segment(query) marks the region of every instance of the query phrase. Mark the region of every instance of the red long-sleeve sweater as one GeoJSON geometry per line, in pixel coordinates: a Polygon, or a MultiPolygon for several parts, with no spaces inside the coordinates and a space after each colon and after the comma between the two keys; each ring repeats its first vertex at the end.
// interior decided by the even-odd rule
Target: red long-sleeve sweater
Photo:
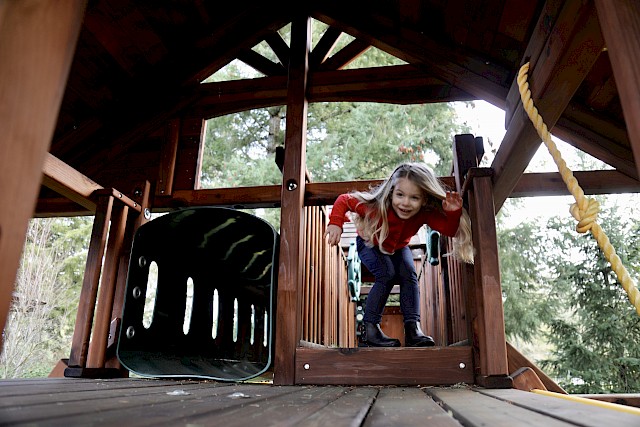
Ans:
{"type": "MultiPolygon", "coordinates": [[[[447,236],[454,236],[458,228],[462,210],[450,211],[428,209],[423,209],[417,214],[406,220],[400,219],[392,208],[389,208],[388,213],[389,233],[382,246],[385,252],[392,253],[401,248],[409,244],[410,240],[418,231],[423,224],[426,224],[433,229],[447,236]]],[[[331,211],[329,224],[338,226],[342,228],[346,218],[345,215],[348,212],[354,212],[364,218],[367,212],[367,207],[363,204],[357,204],[360,202],[356,198],[348,194],[342,194],[336,200],[331,211]]],[[[378,245],[377,240],[373,244],[378,245]]]]}

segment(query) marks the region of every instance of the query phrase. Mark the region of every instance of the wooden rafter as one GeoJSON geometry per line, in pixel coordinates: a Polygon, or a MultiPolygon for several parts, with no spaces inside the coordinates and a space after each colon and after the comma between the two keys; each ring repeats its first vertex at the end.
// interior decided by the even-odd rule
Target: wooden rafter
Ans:
{"type": "Polygon", "coordinates": [[[266,7],[240,11],[228,26],[212,28],[213,34],[194,44],[191,48],[181,51],[174,57],[165,61],[163,66],[152,76],[141,76],[122,89],[122,97],[112,103],[108,111],[101,111],[99,117],[93,117],[78,125],[80,132],[74,131],[69,135],[61,136],[65,143],[63,159],[73,165],[81,157],[89,157],[88,162],[97,165],[84,171],[92,177],[104,163],[104,159],[117,157],[148,132],[154,129],[161,123],[167,120],[194,100],[188,94],[190,88],[237,57],[243,51],[253,46],[284,25],[288,20],[286,15],[278,15],[274,9],[266,7]],[[96,146],[85,143],[87,138],[98,140],[103,138],[111,141],[106,148],[96,150],[96,146]],[[254,27],[254,32],[246,32],[246,26],[254,27]],[[88,133],[84,126],[90,126],[93,131],[88,133]],[[181,67],[176,67],[175,63],[180,63],[181,67]],[[78,138],[73,137],[77,132],[78,138]]]}
{"type": "Polygon", "coordinates": [[[473,95],[478,99],[484,99],[497,106],[502,106],[508,90],[507,81],[511,74],[511,71],[479,59],[470,54],[463,59],[462,55],[436,42],[423,34],[405,28],[400,36],[393,21],[385,15],[385,10],[376,10],[370,5],[360,8],[346,8],[338,1],[326,1],[319,5],[313,15],[317,19],[376,47],[409,63],[417,64],[451,84],[473,95]]]}
{"type": "Polygon", "coordinates": [[[371,47],[369,43],[356,39],[348,44],[318,66],[316,70],[337,70],[345,67],[356,59],[371,47]]]}
{"type": "Polygon", "coordinates": [[[251,49],[249,49],[238,54],[238,59],[251,67],[267,76],[278,75],[282,75],[286,74],[286,70],[282,64],[274,62],[251,49]]]}
{"type": "Polygon", "coordinates": [[[330,27],[328,27],[314,48],[310,55],[309,62],[310,69],[313,69],[322,64],[326,60],[333,50],[333,49],[343,34],[340,30],[330,27]]]}
{"type": "MultiPolygon", "coordinates": [[[[585,3],[579,0],[568,0],[564,5],[555,24],[556,28],[544,44],[543,53],[529,73],[529,79],[532,96],[549,129],[555,125],[582,81],[600,54],[604,45],[593,5],[589,2],[585,3]]],[[[496,213],[498,211],[515,186],[518,180],[540,145],[541,141],[520,104],[514,114],[503,140],[492,164],[495,173],[493,190],[496,213]]]]}

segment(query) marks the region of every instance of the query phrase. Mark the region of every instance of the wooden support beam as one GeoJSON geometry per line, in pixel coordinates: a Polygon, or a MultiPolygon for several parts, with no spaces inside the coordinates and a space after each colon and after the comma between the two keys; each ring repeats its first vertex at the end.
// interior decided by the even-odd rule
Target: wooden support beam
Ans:
{"type": "Polygon", "coordinates": [[[110,195],[99,196],[93,225],[83,281],[76,318],[71,350],[68,364],[70,368],[85,368],[87,359],[99,283],[107,239],[108,230],[113,208],[114,197],[110,195]]]}
{"type": "Polygon", "coordinates": [[[355,39],[346,46],[329,58],[324,61],[316,70],[338,70],[345,67],[356,59],[371,47],[369,43],[356,39],[355,39]]]}
{"type": "Polygon", "coordinates": [[[62,1],[46,2],[6,1],[0,3],[0,97],[3,106],[0,110],[0,126],[2,137],[0,144],[0,193],[3,199],[0,205],[0,331],[4,330],[28,224],[33,212],[41,180],[43,163],[53,134],[63,93],[61,88],[65,87],[87,0],[62,1]]]}
{"type": "MultiPolygon", "coordinates": [[[[629,177],[624,174],[614,170],[603,170],[599,171],[576,171],[572,173],[584,191],[586,195],[605,194],[636,193],[640,192],[640,181],[629,177]]],[[[523,174],[513,191],[511,192],[510,197],[562,196],[567,195],[571,195],[566,186],[559,172],[551,172],[549,173],[531,173],[523,174]]]]}
{"type": "MultiPolygon", "coordinates": [[[[194,190],[176,190],[172,197],[155,197],[153,204],[153,211],[162,212],[177,208],[192,206],[224,206],[238,209],[261,208],[276,208],[281,206],[281,186],[277,185],[194,190]]],[[[587,195],[601,194],[640,193],[640,181],[614,170],[603,170],[601,171],[575,171],[574,175],[587,195]]],[[[509,197],[525,197],[570,195],[558,172],[523,174],[509,197]]],[[[332,205],[338,195],[354,190],[365,191],[381,183],[381,180],[365,180],[361,181],[306,183],[305,206],[317,206],[332,205]]],[[[93,213],[66,199],[57,198],[40,200],[36,213],[37,217],[88,215],[93,213]]],[[[440,177],[439,179],[449,188],[454,189],[456,185],[453,177],[440,177]]]]}
{"type": "Polygon", "coordinates": [[[296,349],[296,383],[301,384],[337,384],[360,385],[452,385],[458,383],[473,384],[473,376],[471,347],[467,346],[451,347],[412,348],[406,347],[384,349],[380,348],[301,348],[296,349]]]}
{"type": "Polygon", "coordinates": [[[173,183],[175,172],[177,155],[180,138],[181,126],[182,120],[177,118],[169,121],[165,138],[163,142],[161,150],[158,180],[156,184],[156,196],[167,196],[172,194],[173,190],[173,183]]]}
{"type": "Polygon", "coordinates": [[[238,59],[259,72],[267,76],[278,75],[282,75],[286,74],[286,69],[279,63],[275,63],[251,49],[248,49],[238,54],[238,59]]]}
{"type": "MultiPolygon", "coordinates": [[[[538,366],[523,355],[517,349],[507,342],[507,348],[508,368],[513,377],[515,372],[522,368],[528,368],[534,371],[537,377],[544,385],[544,389],[559,393],[566,394],[566,391],[560,387],[560,386],[541,370],[538,366]]],[[[514,377],[514,383],[516,382],[514,377]]]]}
{"type": "Polygon", "coordinates": [[[310,69],[314,69],[325,61],[331,53],[333,49],[343,34],[341,31],[332,27],[328,27],[312,51],[309,58],[309,65],[310,69]]]}
{"type": "Polygon", "coordinates": [[[291,31],[291,55],[289,67],[289,91],[287,107],[285,146],[285,156],[283,170],[279,263],[275,343],[274,384],[295,384],[295,351],[301,337],[301,303],[304,263],[304,195],[305,191],[307,114],[308,103],[306,97],[309,52],[311,44],[311,21],[309,17],[293,20],[291,31]]]}
{"type": "Polygon", "coordinates": [[[289,47],[277,31],[266,35],[265,41],[271,48],[276,55],[281,64],[285,67],[288,67],[289,63],[289,47]]]}
{"type": "MultiPolygon", "coordinates": [[[[533,69],[529,73],[529,83],[532,97],[549,130],[555,125],[583,80],[602,51],[604,45],[593,3],[580,0],[568,0],[564,5],[556,22],[554,29],[545,44],[544,51],[533,69]]],[[[494,201],[497,213],[512,190],[541,143],[540,138],[535,130],[521,104],[519,104],[512,120],[492,164],[495,173],[494,180],[494,201]]]]}
{"type": "Polygon", "coordinates": [[[42,174],[42,184],[47,187],[57,192],[61,195],[91,211],[95,211],[95,201],[91,199],[93,192],[104,187],[96,183],[70,166],[49,153],[46,153],[42,174]]]}
{"type": "Polygon", "coordinates": [[[503,377],[509,374],[508,370],[500,274],[496,228],[493,205],[491,176],[484,173],[483,169],[470,169],[467,180],[470,185],[467,190],[470,214],[472,220],[473,240],[475,251],[475,282],[469,292],[473,307],[472,318],[473,341],[477,356],[475,368],[476,380],[480,383],[491,377],[503,377]]]}
{"type": "Polygon", "coordinates": [[[640,8],[636,0],[595,0],[596,7],[602,30],[606,43],[620,99],[638,174],[640,177],[640,8]]]}
{"type": "MultiPolygon", "coordinates": [[[[307,95],[309,102],[379,102],[408,104],[419,103],[461,101],[475,99],[472,95],[452,86],[422,70],[411,65],[333,71],[318,71],[311,73],[307,95]]],[[[262,78],[201,84],[197,90],[197,100],[184,112],[182,116],[210,118],[245,110],[285,104],[287,94],[286,89],[287,78],[278,76],[262,78]]]]}

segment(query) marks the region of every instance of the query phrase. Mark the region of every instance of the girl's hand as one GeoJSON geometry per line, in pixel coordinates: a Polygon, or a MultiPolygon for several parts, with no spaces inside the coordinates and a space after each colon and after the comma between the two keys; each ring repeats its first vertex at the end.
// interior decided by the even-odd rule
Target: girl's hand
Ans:
{"type": "Polygon", "coordinates": [[[463,204],[462,198],[460,194],[456,192],[451,191],[447,191],[445,198],[442,203],[443,209],[446,211],[455,211],[461,209],[463,204]]]}
{"type": "Polygon", "coordinates": [[[325,233],[326,239],[328,244],[332,246],[339,244],[342,232],[342,228],[336,225],[331,224],[327,228],[325,233]]]}

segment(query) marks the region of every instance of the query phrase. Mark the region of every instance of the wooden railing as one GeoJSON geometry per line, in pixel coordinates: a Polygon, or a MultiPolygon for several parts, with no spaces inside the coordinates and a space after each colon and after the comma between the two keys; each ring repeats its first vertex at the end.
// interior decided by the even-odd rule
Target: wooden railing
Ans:
{"type": "Polygon", "coordinates": [[[328,221],[326,210],[322,207],[309,206],[305,208],[305,239],[304,251],[305,261],[303,295],[302,342],[337,347],[353,347],[355,343],[355,304],[350,301],[347,286],[346,256],[339,246],[331,247],[325,241],[324,234],[328,221]]]}

